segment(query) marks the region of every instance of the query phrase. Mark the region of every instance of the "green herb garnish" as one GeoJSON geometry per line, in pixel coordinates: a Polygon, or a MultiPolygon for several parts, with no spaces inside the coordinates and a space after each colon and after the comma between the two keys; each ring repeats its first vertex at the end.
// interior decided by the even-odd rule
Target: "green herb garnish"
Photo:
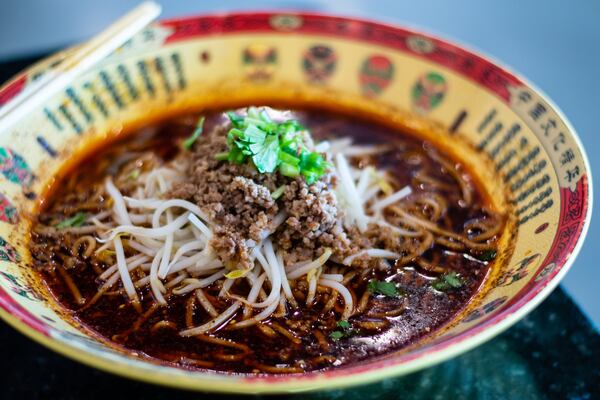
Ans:
{"type": "Polygon", "coordinates": [[[202,133],[205,119],[204,117],[200,117],[198,121],[197,125],[194,131],[189,137],[184,140],[182,144],[183,148],[187,150],[191,149],[191,148],[195,142],[202,133]]]}
{"type": "Polygon", "coordinates": [[[56,228],[59,229],[63,229],[71,227],[77,227],[81,226],[85,222],[87,217],[85,213],[79,212],[74,215],[73,216],[62,221],[57,224],[56,223],[56,228]]]}
{"type": "Polygon", "coordinates": [[[336,341],[346,337],[349,337],[357,333],[357,331],[353,329],[352,330],[352,326],[350,322],[346,320],[342,320],[337,322],[337,327],[341,329],[337,330],[336,330],[332,332],[331,331],[330,338],[335,341],[336,341]]]}
{"type": "Polygon", "coordinates": [[[349,321],[345,320],[342,320],[337,322],[337,326],[343,329],[344,330],[349,330],[351,329],[351,325],[349,321]]]}
{"type": "Polygon", "coordinates": [[[459,288],[466,284],[466,282],[458,273],[454,272],[450,272],[442,275],[438,278],[432,283],[432,287],[436,290],[444,292],[450,290],[459,288]]]}
{"type": "Polygon", "coordinates": [[[220,152],[215,155],[215,159],[219,160],[220,161],[224,161],[228,160],[229,156],[229,152],[220,152]]]}
{"type": "Polygon", "coordinates": [[[271,197],[275,200],[276,200],[283,195],[284,192],[286,187],[285,185],[282,185],[279,187],[271,193],[271,197]]]}
{"type": "Polygon", "coordinates": [[[334,331],[330,334],[330,338],[335,341],[342,339],[344,337],[344,333],[341,331],[336,331],[338,330],[334,331]]]}
{"type": "Polygon", "coordinates": [[[132,170],[128,176],[127,175],[127,179],[132,180],[137,180],[139,177],[141,173],[139,169],[135,168],[137,169],[132,170]]]}
{"type": "Polygon", "coordinates": [[[228,152],[216,154],[216,160],[227,161],[234,163],[242,164],[250,160],[260,173],[272,173],[278,170],[283,176],[292,177],[303,176],[308,184],[313,183],[324,175],[329,165],[320,153],[308,151],[302,140],[303,132],[307,130],[296,120],[288,120],[281,122],[274,122],[265,111],[250,106],[247,111],[247,115],[243,116],[230,112],[226,112],[232,126],[227,136],[228,152]]]}
{"type": "Polygon", "coordinates": [[[373,294],[380,294],[384,295],[388,297],[400,297],[401,293],[396,285],[392,282],[381,281],[375,280],[370,280],[367,286],[368,291],[373,294]]]}
{"type": "Polygon", "coordinates": [[[487,250],[483,252],[477,257],[482,261],[491,261],[495,259],[497,254],[496,250],[487,250]]]}

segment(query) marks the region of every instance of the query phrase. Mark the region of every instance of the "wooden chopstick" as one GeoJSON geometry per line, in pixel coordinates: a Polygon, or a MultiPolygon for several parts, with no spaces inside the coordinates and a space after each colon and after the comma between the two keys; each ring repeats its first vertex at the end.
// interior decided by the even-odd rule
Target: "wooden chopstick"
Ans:
{"type": "Polygon", "coordinates": [[[31,83],[20,93],[0,108],[0,133],[9,129],[16,123],[53,95],[66,87],[77,77],[92,67],[130,39],[137,33],[160,15],[162,6],[152,1],[146,1],[119,19],[103,31],[82,45],[54,69],[49,71],[38,80],[31,83]]]}

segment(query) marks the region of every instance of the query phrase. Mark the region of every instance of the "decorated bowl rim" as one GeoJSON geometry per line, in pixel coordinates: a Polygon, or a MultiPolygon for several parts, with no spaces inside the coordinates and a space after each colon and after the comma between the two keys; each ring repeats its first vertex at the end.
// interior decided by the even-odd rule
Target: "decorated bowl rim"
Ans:
{"type": "MultiPolygon", "coordinates": [[[[465,45],[459,40],[406,24],[398,24],[366,18],[327,13],[286,10],[255,10],[248,11],[193,14],[160,20],[157,24],[172,24],[202,18],[216,18],[221,20],[233,17],[247,18],[258,15],[269,16],[290,15],[305,18],[315,17],[340,20],[352,23],[367,23],[378,27],[395,30],[401,29],[426,38],[433,39],[453,48],[477,56],[516,78],[539,95],[557,114],[564,123],[582,155],[586,176],[587,196],[585,200],[585,218],[577,239],[563,262],[558,264],[552,276],[542,285],[534,286],[522,297],[479,325],[473,326],[450,340],[432,346],[422,351],[414,351],[411,355],[400,360],[394,357],[370,362],[366,364],[299,376],[286,375],[280,376],[243,376],[203,373],[184,375],[173,374],[167,369],[146,369],[130,363],[119,362],[83,351],[68,340],[54,338],[26,311],[6,295],[0,292],[0,317],[21,333],[56,352],[87,365],[122,376],[155,384],[188,389],[226,393],[288,393],[354,386],[408,373],[434,365],[474,348],[506,330],[540,304],[560,282],[571,267],[580,251],[590,226],[593,206],[593,181],[589,161],[579,135],[562,111],[542,90],[511,68],[470,45],[465,45]]],[[[6,92],[12,84],[25,76],[37,64],[33,64],[17,74],[0,87],[0,94],[6,92]]],[[[57,56],[65,49],[43,58],[42,62],[57,56]]]]}

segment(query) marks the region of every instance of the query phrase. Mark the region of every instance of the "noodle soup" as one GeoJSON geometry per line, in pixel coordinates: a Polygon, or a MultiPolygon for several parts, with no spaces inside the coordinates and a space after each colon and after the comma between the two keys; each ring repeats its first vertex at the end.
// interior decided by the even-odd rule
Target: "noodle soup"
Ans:
{"type": "Polygon", "coordinates": [[[57,299],[89,329],[141,357],[188,368],[245,373],[300,373],[351,364],[398,350],[433,332],[456,315],[479,289],[496,255],[496,240],[502,232],[505,217],[494,210],[465,168],[428,143],[376,123],[338,114],[299,110],[289,111],[252,107],[233,111],[178,117],[140,130],[96,152],[71,170],[48,198],[33,230],[32,251],[35,265],[57,299]]]}

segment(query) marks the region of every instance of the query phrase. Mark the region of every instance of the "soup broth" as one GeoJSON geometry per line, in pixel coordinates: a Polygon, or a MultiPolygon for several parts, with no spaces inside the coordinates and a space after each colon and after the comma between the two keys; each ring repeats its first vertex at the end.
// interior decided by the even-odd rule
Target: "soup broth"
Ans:
{"type": "MultiPolygon", "coordinates": [[[[495,256],[495,243],[501,232],[503,217],[494,211],[465,168],[436,149],[435,145],[375,123],[343,115],[306,110],[282,112],[270,110],[273,119],[297,121],[310,132],[315,155],[322,150],[324,168],[343,170],[334,147],[348,146],[340,151],[348,161],[357,197],[343,202],[343,175],[318,178],[314,185],[301,186],[315,175],[284,171],[281,152],[277,175],[272,181],[253,170],[234,182],[252,181],[253,188],[273,195],[268,206],[256,201],[246,185],[240,188],[240,199],[249,199],[248,208],[260,204],[260,212],[229,206],[226,198],[219,200],[227,210],[219,210],[202,195],[213,178],[193,175],[198,171],[244,168],[256,160],[224,167],[232,153],[211,154],[210,137],[231,129],[231,121],[221,112],[206,113],[203,124],[198,124],[200,115],[182,116],[142,129],[96,151],[68,172],[48,197],[33,229],[31,246],[34,263],[56,299],[86,327],[129,352],[161,362],[185,368],[241,373],[300,373],[347,365],[390,353],[415,342],[444,325],[464,307],[481,286],[495,256]],[[143,192],[137,183],[165,165],[183,172],[175,180],[156,173],[157,186],[166,185],[160,199],[180,198],[199,206],[208,221],[229,221],[230,216],[247,215],[274,221],[284,209],[283,222],[270,233],[283,277],[278,303],[263,307],[255,304],[266,303],[276,282],[274,262],[265,249],[267,268],[251,256],[256,245],[250,226],[248,234],[214,227],[210,239],[216,256],[210,262],[226,265],[196,276],[190,267],[165,277],[158,286],[152,286],[153,268],[160,274],[163,260],[149,247],[161,239],[146,236],[134,243],[136,232],[148,233],[153,221],[129,198],[143,192]],[[312,201],[326,209],[335,200],[338,221],[324,229],[313,219],[294,216],[300,205],[311,211],[312,201]],[[119,200],[105,190],[108,176],[125,199],[129,221],[119,220],[119,200]],[[340,209],[365,206],[366,227],[361,230],[348,221],[349,212],[340,209]],[[119,264],[119,245],[135,290],[135,298],[126,290],[119,264]],[[314,259],[318,260],[331,252],[327,262],[294,279],[290,278],[314,259]],[[246,241],[231,251],[220,237],[242,237],[246,241]],[[140,226],[147,231],[124,231],[111,237],[117,226],[140,226]],[[344,234],[349,244],[339,251],[337,234],[344,234]],[[176,164],[187,153],[194,154],[188,164],[176,164]],[[301,235],[306,225],[317,224],[307,237],[301,235]],[[276,306],[266,318],[257,317],[272,305],[276,306]],[[240,328],[237,323],[256,317],[256,321],[240,328]],[[224,315],[211,329],[201,328],[224,315]],[[353,303],[350,307],[342,289],[346,289],[353,303]],[[398,201],[383,201],[397,192],[398,201]],[[263,287],[251,294],[258,280],[263,287]],[[340,142],[339,138],[351,138],[352,144],[340,142]],[[311,186],[324,187],[318,194],[311,186]],[[331,234],[333,246],[324,240],[331,234]]],[[[188,233],[174,234],[164,240],[170,252],[165,270],[193,256],[193,232],[200,246],[209,246],[201,231],[188,222],[190,253],[181,250],[188,233]]],[[[166,210],[160,217],[159,226],[167,226],[180,218],[166,210]]]]}

